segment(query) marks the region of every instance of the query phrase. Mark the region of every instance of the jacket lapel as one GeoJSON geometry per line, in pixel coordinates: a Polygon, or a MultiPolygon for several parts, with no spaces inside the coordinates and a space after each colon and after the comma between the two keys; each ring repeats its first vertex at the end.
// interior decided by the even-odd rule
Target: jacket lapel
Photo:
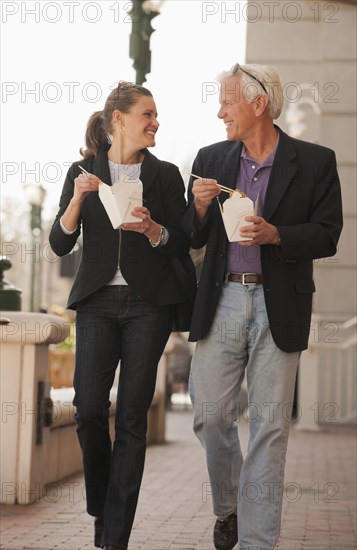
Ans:
{"type": "Polygon", "coordinates": [[[296,156],[296,152],[290,137],[277,127],[280,134],[279,142],[270,177],[267,189],[262,216],[265,220],[269,221],[274,214],[281,200],[297,171],[297,166],[291,162],[296,156]]]}
{"type": "Polygon", "coordinates": [[[159,160],[146,149],[143,152],[145,156],[142,164],[140,178],[143,184],[143,189],[144,195],[148,189],[157,178],[159,170],[159,160]]]}
{"type": "Polygon", "coordinates": [[[233,189],[236,187],[236,181],[239,167],[241,150],[242,150],[242,142],[238,141],[234,142],[233,146],[231,145],[226,149],[224,153],[225,157],[225,168],[224,172],[223,177],[225,181],[221,181],[224,185],[233,189]]]}
{"type": "Polygon", "coordinates": [[[90,171],[100,178],[106,184],[111,186],[112,184],[109,167],[108,156],[108,150],[110,146],[108,144],[108,147],[103,149],[99,151],[98,155],[93,159],[93,165],[90,171]]]}
{"type": "MultiPolygon", "coordinates": [[[[226,150],[224,152],[224,163],[222,173],[222,179],[218,178],[218,182],[232,189],[236,189],[237,176],[239,168],[240,160],[240,156],[242,148],[242,142],[237,141],[232,144],[230,143],[226,150]]],[[[221,192],[218,198],[222,205],[229,197],[228,193],[221,192]]]]}

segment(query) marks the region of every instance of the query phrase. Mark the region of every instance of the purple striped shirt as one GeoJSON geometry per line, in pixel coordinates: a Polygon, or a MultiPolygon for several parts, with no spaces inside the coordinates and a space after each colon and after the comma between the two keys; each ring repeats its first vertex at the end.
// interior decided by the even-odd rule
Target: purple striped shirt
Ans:
{"type": "MultiPolygon", "coordinates": [[[[276,145],[270,155],[260,164],[248,156],[244,144],[241,153],[240,165],[237,178],[236,188],[245,193],[255,203],[259,193],[258,210],[257,215],[261,217],[263,209],[266,192],[273,163],[279,141],[279,134],[276,145]]],[[[227,264],[227,272],[244,273],[261,273],[260,245],[252,245],[248,247],[243,247],[235,242],[230,242],[228,247],[227,264]]]]}

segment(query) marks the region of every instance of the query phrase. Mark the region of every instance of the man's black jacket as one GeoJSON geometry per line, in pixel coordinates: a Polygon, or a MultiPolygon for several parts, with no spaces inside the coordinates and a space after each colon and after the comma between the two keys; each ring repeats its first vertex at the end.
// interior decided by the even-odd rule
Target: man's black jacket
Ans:
{"type": "MultiPolygon", "coordinates": [[[[262,217],[277,227],[281,240],[281,246],[261,245],[261,256],[264,294],[271,332],[278,347],[285,352],[299,351],[307,348],[311,320],[312,296],[315,289],[313,278],[313,260],[334,255],[342,226],[341,193],[334,152],[327,148],[292,138],[277,128],[281,134],[268,185],[262,217]]],[[[228,242],[217,200],[213,201],[209,209],[207,220],[201,228],[196,228],[191,179],[189,190],[189,205],[182,224],[193,248],[207,247],[197,293],[191,326],[190,341],[202,340],[210,331],[215,331],[214,316],[225,279],[228,242]]],[[[225,141],[202,148],[194,161],[192,172],[202,177],[213,178],[228,187],[235,188],[240,159],[242,142],[225,141]]],[[[227,194],[221,193],[218,199],[222,202],[227,199],[227,194]]]]}

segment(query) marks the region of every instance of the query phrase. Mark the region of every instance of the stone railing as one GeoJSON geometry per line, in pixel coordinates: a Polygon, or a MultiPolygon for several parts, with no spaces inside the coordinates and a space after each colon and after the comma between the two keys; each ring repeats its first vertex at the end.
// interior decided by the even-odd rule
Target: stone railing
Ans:
{"type": "MultiPolygon", "coordinates": [[[[0,449],[2,489],[0,502],[26,504],[38,499],[47,484],[56,482],[82,469],[81,453],[75,432],[73,398],[74,392],[73,388],[51,388],[49,372],[49,345],[63,341],[69,335],[69,325],[61,317],[44,314],[17,312],[2,312],[3,324],[1,324],[1,391],[2,423],[0,449]]],[[[154,398],[148,416],[148,443],[162,443],[165,439],[165,395],[166,359],[164,354],[160,362],[154,398]]],[[[114,432],[114,416],[116,401],[117,387],[113,386],[110,399],[112,403],[110,421],[112,435],[114,432]]]]}
{"type": "Polygon", "coordinates": [[[0,353],[1,363],[0,373],[2,417],[0,446],[2,490],[1,501],[9,503],[28,503],[37,498],[39,487],[43,486],[50,457],[50,426],[52,419],[52,411],[50,393],[51,386],[48,371],[48,344],[62,342],[69,333],[69,328],[62,318],[52,315],[11,311],[2,313],[2,318],[9,319],[5,324],[1,324],[1,349],[0,353]]]}
{"type": "Polygon", "coordinates": [[[356,358],[356,350],[357,338],[356,333],[357,317],[337,320],[324,316],[314,315],[312,319],[309,347],[301,356],[298,381],[298,400],[299,404],[297,429],[318,430],[324,426],[355,422],[357,418],[357,407],[356,384],[357,377],[356,358]]]}

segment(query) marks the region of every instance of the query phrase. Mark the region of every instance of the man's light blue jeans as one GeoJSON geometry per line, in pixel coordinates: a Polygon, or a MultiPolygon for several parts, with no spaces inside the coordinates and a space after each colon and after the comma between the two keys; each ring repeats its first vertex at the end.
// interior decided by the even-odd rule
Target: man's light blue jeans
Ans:
{"type": "Polygon", "coordinates": [[[296,373],[300,353],[285,353],[278,348],[273,341],[269,327],[262,285],[245,285],[229,281],[223,290],[212,327],[207,338],[198,342],[192,363],[190,379],[190,391],[194,409],[194,430],[205,449],[214,513],[220,518],[224,518],[238,508],[238,526],[239,546],[240,550],[273,550],[279,536],[283,490],[285,460],[296,373]],[[239,393],[246,369],[248,389],[249,440],[248,448],[244,461],[238,435],[239,425],[239,393]]]}

